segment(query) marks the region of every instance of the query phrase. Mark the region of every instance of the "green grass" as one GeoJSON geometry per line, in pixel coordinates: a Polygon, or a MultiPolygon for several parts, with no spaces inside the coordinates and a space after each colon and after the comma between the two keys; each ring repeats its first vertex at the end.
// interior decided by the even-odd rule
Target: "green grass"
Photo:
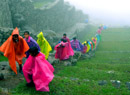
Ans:
{"type": "MultiPolygon", "coordinates": [[[[118,28],[113,28],[105,30],[102,33],[102,43],[101,41],[95,53],[95,54],[96,55],[89,59],[81,60],[78,62],[76,66],[72,66],[66,67],[62,66],[60,67],[61,69],[55,76],[54,80],[50,83],[50,92],[47,93],[43,92],[39,92],[35,91],[35,88],[28,88],[25,86],[26,82],[25,81],[21,83],[14,89],[15,93],[12,94],[15,95],[130,95],[130,92],[125,85],[125,83],[130,81],[130,41],[129,39],[130,35],[129,31],[130,29],[118,28]],[[121,87],[117,89],[117,88],[114,87],[110,81],[111,80],[120,80],[121,82],[121,87]],[[101,80],[107,80],[108,84],[107,84],[103,86],[98,85],[98,81],[100,81],[101,80]],[[73,77],[74,78],[78,78],[78,80],[74,80],[70,79],[73,77]],[[108,73],[108,71],[114,71],[114,73],[108,73]],[[91,81],[84,81],[84,79],[88,79],[91,81]]],[[[93,36],[93,32],[89,32],[89,36],[93,36]]],[[[86,38],[88,38],[88,35],[86,35],[86,38]]]]}
{"type": "Polygon", "coordinates": [[[128,95],[129,91],[125,88],[125,85],[122,85],[120,89],[117,89],[113,87],[111,83],[107,83],[110,85],[99,86],[97,82],[98,81],[84,82],[81,80],[73,81],[67,78],[60,77],[56,77],[52,82],[51,84],[50,82],[50,88],[51,92],[45,93],[47,92],[36,92],[34,88],[28,88],[25,86],[25,82],[21,83],[15,90],[17,93],[12,94],[15,95],[128,95]],[[122,92],[123,91],[125,92],[122,92]]]}
{"type": "Polygon", "coordinates": [[[1,55],[0,56],[0,62],[3,61],[7,61],[9,60],[5,57],[1,55]]]}
{"type": "Polygon", "coordinates": [[[35,9],[36,8],[40,8],[47,4],[49,2],[37,2],[35,3],[34,4],[35,9]]]}
{"type": "Polygon", "coordinates": [[[42,0],[44,1],[34,2],[33,3],[33,4],[35,8],[41,8],[45,5],[49,3],[55,1],[53,0],[42,0]]]}

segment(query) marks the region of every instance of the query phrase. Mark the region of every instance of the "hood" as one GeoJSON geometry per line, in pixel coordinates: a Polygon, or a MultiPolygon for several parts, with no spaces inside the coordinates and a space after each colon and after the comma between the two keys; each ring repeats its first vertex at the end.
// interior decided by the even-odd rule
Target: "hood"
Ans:
{"type": "Polygon", "coordinates": [[[18,34],[16,35],[19,35],[19,31],[17,27],[13,30],[12,35],[18,34]]]}
{"type": "Polygon", "coordinates": [[[40,32],[37,36],[38,38],[43,40],[44,38],[44,36],[42,32],[40,32]]]}

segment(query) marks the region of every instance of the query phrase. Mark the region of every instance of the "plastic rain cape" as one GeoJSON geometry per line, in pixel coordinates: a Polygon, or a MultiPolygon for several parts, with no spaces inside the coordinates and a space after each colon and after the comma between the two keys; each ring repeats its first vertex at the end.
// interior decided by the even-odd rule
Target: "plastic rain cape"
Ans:
{"type": "Polygon", "coordinates": [[[14,34],[15,34],[19,35],[19,31],[18,28],[15,28],[12,33],[12,34],[3,44],[0,49],[0,51],[4,53],[4,56],[8,58],[9,62],[9,64],[12,70],[17,74],[16,61],[20,64],[22,64],[22,58],[25,57],[26,57],[26,56],[25,52],[29,50],[29,47],[25,40],[20,36],[18,36],[19,42],[18,43],[14,43],[12,38],[14,34]]]}
{"type": "Polygon", "coordinates": [[[45,59],[45,55],[40,52],[36,57],[34,57],[30,55],[26,61],[23,67],[23,73],[25,78],[28,84],[29,83],[32,81],[34,82],[36,90],[39,91],[43,91],[48,92],[49,90],[49,86],[48,86],[50,82],[51,82],[54,77],[54,73],[53,75],[54,70],[53,66],[45,59]]]}
{"type": "Polygon", "coordinates": [[[41,32],[36,36],[38,37],[37,42],[40,47],[42,53],[45,54],[45,58],[48,59],[49,53],[52,49],[49,43],[45,38],[42,32],[41,32]]]}

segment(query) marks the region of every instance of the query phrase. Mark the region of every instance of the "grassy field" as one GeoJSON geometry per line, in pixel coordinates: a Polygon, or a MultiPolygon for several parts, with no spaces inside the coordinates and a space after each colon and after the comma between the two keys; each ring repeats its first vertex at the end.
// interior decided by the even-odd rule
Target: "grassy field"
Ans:
{"type": "MultiPolygon", "coordinates": [[[[58,68],[62,69],[56,73],[55,76],[54,80],[50,83],[50,91],[49,93],[41,92],[37,92],[36,93],[35,88],[28,88],[25,86],[26,82],[24,81],[21,83],[13,90],[12,95],[130,95],[130,90],[126,87],[125,83],[130,81],[130,37],[130,29],[116,28],[117,29],[112,28],[114,29],[108,29],[103,31],[102,34],[102,40],[99,45],[95,53],[95,56],[90,59],[82,60],[79,61],[76,66],[72,66],[66,67],[62,66],[58,68]],[[117,80],[121,81],[121,85],[120,88],[115,88],[110,81],[111,80],[117,80]],[[106,80],[107,84],[102,86],[97,83],[101,80],[106,80]],[[108,72],[113,72],[111,73],[108,72]]],[[[94,34],[90,32],[89,36],[94,34]]],[[[86,38],[88,38],[88,35],[86,35],[86,38]]]]}
{"type": "Polygon", "coordinates": [[[54,0],[43,0],[39,1],[33,2],[34,7],[37,8],[41,8],[45,5],[46,5],[51,2],[54,2],[54,0]]]}

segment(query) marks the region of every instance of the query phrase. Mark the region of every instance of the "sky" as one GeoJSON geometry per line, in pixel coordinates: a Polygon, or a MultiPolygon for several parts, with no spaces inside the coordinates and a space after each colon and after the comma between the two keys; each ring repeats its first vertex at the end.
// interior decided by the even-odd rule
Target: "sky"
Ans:
{"type": "Polygon", "coordinates": [[[70,4],[74,6],[78,9],[82,10],[85,13],[89,15],[89,18],[91,22],[95,23],[108,25],[115,26],[130,26],[130,0],[63,0],[69,2],[70,4]]]}

